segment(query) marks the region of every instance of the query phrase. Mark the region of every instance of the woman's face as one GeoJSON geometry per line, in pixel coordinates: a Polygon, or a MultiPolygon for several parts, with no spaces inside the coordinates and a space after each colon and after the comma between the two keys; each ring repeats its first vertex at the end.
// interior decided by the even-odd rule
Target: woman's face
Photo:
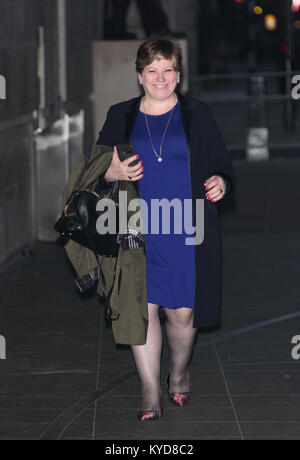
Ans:
{"type": "Polygon", "coordinates": [[[175,71],[171,60],[163,59],[157,59],[149,65],[145,67],[141,74],[138,74],[139,82],[144,86],[145,95],[154,100],[161,101],[169,98],[173,94],[179,80],[179,72],[175,71]]]}

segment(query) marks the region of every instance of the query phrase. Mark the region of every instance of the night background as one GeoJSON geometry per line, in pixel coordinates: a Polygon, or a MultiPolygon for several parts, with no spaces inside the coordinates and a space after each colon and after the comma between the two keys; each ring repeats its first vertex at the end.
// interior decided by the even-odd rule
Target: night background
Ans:
{"type": "MultiPolygon", "coordinates": [[[[0,402],[0,439],[20,439],[121,440],[170,440],[187,444],[191,440],[300,439],[300,308],[299,256],[300,252],[300,85],[295,98],[292,94],[294,76],[300,84],[300,0],[0,0],[0,402]],[[184,58],[182,91],[209,104],[222,134],[234,168],[234,191],[227,201],[219,203],[213,212],[219,211],[222,234],[222,326],[220,330],[202,331],[197,340],[191,369],[193,392],[192,403],[178,410],[166,403],[166,416],[161,421],[144,425],[135,419],[140,396],[140,386],[128,347],[114,345],[110,324],[105,324],[102,305],[93,296],[81,297],[74,284],[75,274],[65,255],[64,242],[52,228],[62,211],[62,198],[67,179],[80,155],[89,155],[111,105],[137,96],[139,92],[134,62],[138,45],[151,34],[167,35],[181,43],[184,58]]],[[[167,349],[163,350],[162,373],[165,380],[168,372],[167,349]]],[[[198,442],[194,454],[201,454],[198,442]]]]}
{"type": "Polygon", "coordinates": [[[291,56],[293,69],[298,69],[300,54],[299,46],[300,34],[300,13],[291,11],[288,0],[264,0],[255,2],[251,0],[216,0],[208,2],[199,2],[199,39],[201,55],[206,57],[205,61],[199,67],[199,73],[250,71],[285,70],[285,60],[287,55],[291,56]],[[272,15],[276,20],[276,25],[267,27],[266,20],[266,15],[272,15]]]}

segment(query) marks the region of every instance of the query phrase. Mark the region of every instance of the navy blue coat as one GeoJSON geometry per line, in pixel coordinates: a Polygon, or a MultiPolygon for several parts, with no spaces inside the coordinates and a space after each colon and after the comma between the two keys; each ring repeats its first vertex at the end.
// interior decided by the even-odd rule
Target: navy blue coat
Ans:
{"type": "MultiPolygon", "coordinates": [[[[221,244],[218,206],[206,199],[206,190],[203,184],[211,175],[221,175],[226,182],[226,190],[225,197],[232,191],[232,163],[226,151],[222,136],[208,105],[203,102],[188,96],[178,95],[182,120],[186,136],[188,147],[189,164],[193,205],[193,217],[195,226],[195,199],[204,199],[205,204],[204,211],[204,240],[202,244],[195,246],[195,274],[196,278],[195,293],[194,327],[205,327],[218,326],[221,321],[221,244]]],[[[96,144],[102,144],[110,146],[129,142],[141,102],[141,96],[133,99],[111,106],[108,112],[107,117],[96,144]]],[[[138,180],[133,185],[139,188],[138,180]]]]}

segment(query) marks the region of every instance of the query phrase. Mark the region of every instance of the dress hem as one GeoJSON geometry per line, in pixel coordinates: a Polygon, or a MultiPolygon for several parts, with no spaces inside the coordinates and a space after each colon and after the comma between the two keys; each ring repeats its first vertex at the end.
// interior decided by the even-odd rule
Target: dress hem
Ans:
{"type": "Polygon", "coordinates": [[[157,307],[172,309],[176,310],[175,309],[185,308],[194,309],[194,307],[188,306],[168,306],[164,305],[159,302],[153,301],[149,301],[149,300],[146,302],[157,305],[159,306],[157,307]]]}

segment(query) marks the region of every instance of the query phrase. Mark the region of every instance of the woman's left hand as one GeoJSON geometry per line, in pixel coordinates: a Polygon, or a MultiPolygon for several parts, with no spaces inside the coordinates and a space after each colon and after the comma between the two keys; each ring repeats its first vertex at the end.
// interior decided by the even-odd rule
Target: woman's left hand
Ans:
{"type": "Polygon", "coordinates": [[[226,186],[224,179],[220,176],[216,175],[209,177],[205,182],[204,185],[206,188],[206,195],[207,199],[212,201],[213,202],[219,201],[223,198],[225,194],[226,186]]]}

